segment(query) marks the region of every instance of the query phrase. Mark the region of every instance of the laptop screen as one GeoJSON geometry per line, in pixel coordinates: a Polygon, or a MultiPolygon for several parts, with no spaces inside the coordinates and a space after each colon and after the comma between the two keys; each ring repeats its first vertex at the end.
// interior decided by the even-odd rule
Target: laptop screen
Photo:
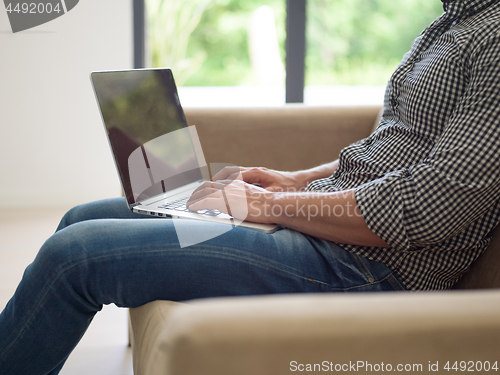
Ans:
{"type": "Polygon", "coordinates": [[[122,184],[127,201],[130,205],[203,178],[183,112],[181,107],[171,69],[147,69],[142,70],[92,72],[91,78],[122,184]]]}

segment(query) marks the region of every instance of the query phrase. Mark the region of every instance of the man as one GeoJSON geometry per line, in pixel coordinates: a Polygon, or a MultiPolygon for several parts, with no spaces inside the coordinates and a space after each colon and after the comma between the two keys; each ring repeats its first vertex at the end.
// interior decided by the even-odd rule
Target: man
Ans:
{"type": "MultiPolygon", "coordinates": [[[[0,374],[57,374],[71,351],[82,336],[95,313],[106,303],[135,307],[156,299],[181,300],[205,297],[274,293],[405,290],[434,290],[450,288],[489,244],[489,233],[500,220],[500,3],[496,0],[456,0],[444,2],[444,13],[417,38],[388,82],[382,119],[373,135],[344,149],[337,161],[307,171],[283,172],[254,168],[237,171],[244,181],[235,178],[233,169],[222,170],[213,180],[194,193],[187,205],[193,210],[215,208],[228,212],[220,189],[225,188],[228,199],[247,204],[249,221],[282,223],[286,228],[270,235],[238,228],[203,243],[180,249],[172,222],[164,219],[145,219],[129,212],[121,198],[76,207],[65,215],[57,231],[43,246],[34,262],[28,268],[14,296],[0,316],[0,374]],[[322,209],[323,215],[310,216],[298,203],[322,209]]],[[[192,231],[211,231],[216,224],[186,220],[182,222],[192,231]]]]}

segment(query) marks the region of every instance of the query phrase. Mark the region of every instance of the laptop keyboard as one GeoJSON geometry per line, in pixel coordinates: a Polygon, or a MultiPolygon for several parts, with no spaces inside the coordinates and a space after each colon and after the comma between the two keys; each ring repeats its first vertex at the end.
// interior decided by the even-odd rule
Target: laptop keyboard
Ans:
{"type": "MultiPolygon", "coordinates": [[[[185,203],[186,203],[189,198],[190,197],[185,197],[167,203],[167,204],[158,207],[161,208],[168,209],[178,211],[187,212],[191,212],[187,207],[185,203]]],[[[198,210],[197,213],[208,216],[217,216],[223,213],[218,210],[198,210]]]]}

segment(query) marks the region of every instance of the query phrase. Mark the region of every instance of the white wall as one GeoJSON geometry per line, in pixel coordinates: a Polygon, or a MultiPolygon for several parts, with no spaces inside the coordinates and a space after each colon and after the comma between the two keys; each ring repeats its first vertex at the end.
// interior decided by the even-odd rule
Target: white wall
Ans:
{"type": "Polygon", "coordinates": [[[0,201],[0,207],[27,206],[68,206],[103,198],[120,195],[120,187],[88,75],[92,70],[121,69],[133,68],[133,54],[132,2],[128,0],[82,0],[67,14],[50,22],[32,29],[13,34],[4,7],[0,5],[0,201]]]}

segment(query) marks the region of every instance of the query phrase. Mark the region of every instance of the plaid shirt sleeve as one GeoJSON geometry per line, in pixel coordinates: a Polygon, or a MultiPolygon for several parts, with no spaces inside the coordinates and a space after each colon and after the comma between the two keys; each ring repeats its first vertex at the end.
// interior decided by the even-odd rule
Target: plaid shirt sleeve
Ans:
{"type": "Polygon", "coordinates": [[[491,232],[500,221],[500,5],[499,0],[443,0],[445,12],[416,39],[388,82],[384,104],[384,113],[377,129],[371,136],[343,149],[339,157],[339,165],[332,176],[311,182],[307,190],[324,192],[355,189],[357,203],[369,228],[389,244],[390,248],[384,248],[339,244],[345,249],[356,254],[389,265],[409,290],[433,290],[450,288],[482,253],[490,243],[491,232]]]}
{"type": "MultiPolygon", "coordinates": [[[[440,136],[428,155],[421,162],[399,170],[388,173],[381,177],[357,187],[356,192],[357,202],[370,229],[397,250],[409,250],[439,243],[459,233],[489,210],[500,195],[500,34],[495,33],[474,47],[463,69],[468,72],[467,84],[440,136]]],[[[439,93],[429,88],[429,95],[435,95],[439,105],[439,93]]],[[[452,85],[446,89],[454,90],[452,85]]],[[[444,82],[446,77],[440,77],[444,82]]]]}

